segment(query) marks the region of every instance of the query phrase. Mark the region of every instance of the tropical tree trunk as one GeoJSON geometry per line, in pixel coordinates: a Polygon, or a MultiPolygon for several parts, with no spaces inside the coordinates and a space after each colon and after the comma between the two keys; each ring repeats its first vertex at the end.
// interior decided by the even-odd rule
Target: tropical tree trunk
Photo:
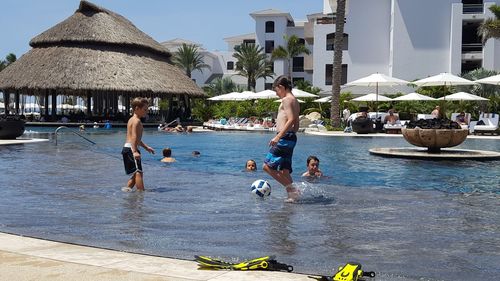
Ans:
{"type": "Polygon", "coordinates": [[[292,88],[294,87],[293,82],[293,70],[292,68],[293,58],[290,58],[288,61],[288,67],[290,80],[292,88]]]}
{"type": "Polygon", "coordinates": [[[340,113],[340,90],[342,74],[342,62],[343,40],[345,13],[346,0],[337,0],[336,16],[335,21],[335,27],[336,27],[334,43],[334,56],[333,65],[332,90],[331,111],[330,115],[332,128],[333,127],[337,128],[341,126],[340,113]]]}

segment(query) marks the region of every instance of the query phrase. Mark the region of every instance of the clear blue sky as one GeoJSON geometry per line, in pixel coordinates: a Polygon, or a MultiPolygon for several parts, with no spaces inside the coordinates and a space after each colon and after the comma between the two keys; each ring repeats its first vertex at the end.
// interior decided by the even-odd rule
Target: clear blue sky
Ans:
{"type": "MultiPolygon", "coordinates": [[[[160,42],[176,38],[186,39],[202,44],[207,50],[226,50],[227,48],[223,38],[254,32],[255,28],[255,21],[248,15],[253,12],[271,8],[290,13],[295,20],[305,20],[308,14],[322,12],[323,6],[323,0],[177,0],[92,0],[91,2],[115,12],[129,19],[141,30],[160,42]]],[[[80,0],[0,0],[0,59],[4,59],[8,53],[14,53],[18,58],[30,49],[29,42],[32,38],[72,15],[79,5],[80,0]]]]}

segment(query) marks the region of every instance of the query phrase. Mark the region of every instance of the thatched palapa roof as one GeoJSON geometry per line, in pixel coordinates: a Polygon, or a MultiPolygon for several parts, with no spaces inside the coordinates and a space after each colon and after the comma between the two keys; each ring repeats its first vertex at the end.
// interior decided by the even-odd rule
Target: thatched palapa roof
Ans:
{"type": "Polygon", "coordinates": [[[133,25],[129,20],[115,13],[85,1],[81,1],[79,9],[70,17],[32,39],[30,43],[32,49],[18,60],[0,72],[0,89],[5,92],[14,91],[25,94],[35,94],[49,90],[56,90],[60,93],[73,94],[99,92],[117,92],[127,94],[153,94],[157,95],[186,94],[193,96],[204,96],[203,92],[183,71],[172,64],[170,60],[171,55],[167,49],[133,25]]]}

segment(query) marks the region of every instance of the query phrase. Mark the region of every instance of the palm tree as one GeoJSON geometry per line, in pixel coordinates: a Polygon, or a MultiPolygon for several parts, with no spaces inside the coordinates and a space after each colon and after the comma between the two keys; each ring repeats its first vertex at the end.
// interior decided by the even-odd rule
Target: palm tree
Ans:
{"type": "Polygon", "coordinates": [[[332,95],[330,116],[331,120],[332,127],[337,128],[341,126],[340,115],[340,90],[342,74],[342,61],[344,24],[345,16],[345,12],[346,0],[337,0],[335,27],[336,27],[334,43],[334,59],[333,64],[332,95]]]}
{"type": "Polygon", "coordinates": [[[287,47],[279,46],[272,51],[271,60],[286,60],[288,63],[288,74],[293,82],[292,71],[292,67],[293,61],[292,63],[293,58],[299,56],[303,54],[310,54],[310,52],[303,42],[301,42],[299,38],[295,35],[290,36],[288,39],[285,34],[284,38],[287,43],[287,47]]]}
{"type": "MultiPolygon", "coordinates": [[[[172,59],[175,64],[185,71],[186,75],[191,78],[192,71],[198,70],[202,72],[204,68],[210,69],[210,66],[204,63],[203,55],[199,53],[199,50],[197,46],[193,44],[189,45],[184,42],[181,47],[175,52],[172,59]]],[[[190,100],[188,95],[184,95],[183,100],[184,98],[185,111],[183,115],[181,116],[183,119],[189,117],[191,114],[191,109],[190,100]]],[[[172,112],[173,98],[171,95],[169,98],[169,108],[168,113],[172,112]]]]}
{"type": "Polygon", "coordinates": [[[243,44],[235,47],[235,52],[232,56],[237,59],[236,65],[236,69],[239,75],[247,78],[247,90],[254,90],[256,86],[256,80],[259,78],[263,78],[272,77],[273,73],[267,60],[267,57],[262,48],[254,44],[243,44]]]}
{"type": "Polygon", "coordinates": [[[205,92],[210,96],[214,96],[228,93],[236,91],[240,91],[245,90],[240,87],[240,86],[233,82],[231,78],[230,77],[226,77],[221,79],[220,78],[215,80],[205,88],[205,92]]]}
{"type": "Polygon", "coordinates": [[[203,56],[199,52],[199,48],[195,45],[190,45],[183,43],[181,47],[174,53],[173,60],[174,63],[185,71],[186,75],[191,78],[192,71],[197,70],[203,72],[203,69],[210,69],[210,66],[204,63],[203,56]]]}
{"type": "Polygon", "coordinates": [[[5,60],[0,60],[0,71],[1,71],[6,68],[9,64],[11,64],[17,60],[16,54],[10,53],[6,56],[5,60]]]}
{"type": "MultiPolygon", "coordinates": [[[[491,99],[486,103],[478,103],[478,110],[474,110],[473,112],[482,111],[487,113],[488,107],[493,106],[495,109],[494,103],[498,102],[498,98],[500,93],[500,89],[495,85],[491,85],[478,83],[477,85],[465,87],[466,86],[457,87],[457,91],[464,91],[469,92],[473,94],[491,99]]],[[[460,75],[464,78],[472,81],[500,74],[500,71],[488,70],[483,68],[479,68],[460,75]]]]}
{"type": "Polygon", "coordinates": [[[478,29],[478,35],[482,37],[482,41],[484,45],[489,38],[495,38],[499,39],[500,37],[500,6],[498,5],[493,5],[489,7],[490,11],[495,15],[495,18],[490,18],[486,19],[483,23],[482,22],[478,29]]]}

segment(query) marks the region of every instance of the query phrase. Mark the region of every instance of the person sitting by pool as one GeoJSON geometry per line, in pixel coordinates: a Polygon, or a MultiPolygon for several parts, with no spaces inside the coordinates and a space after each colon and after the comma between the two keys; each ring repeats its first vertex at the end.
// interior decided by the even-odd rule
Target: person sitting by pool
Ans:
{"type": "Polygon", "coordinates": [[[364,119],[368,118],[368,113],[365,111],[361,111],[363,112],[358,112],[355,119],[364,119]]]}
{"type": "Polygon", "coordinates": [[[178,124],[175,128],[175,132],[184,132],[184,129],[182,125],[180,124],[178,124]]]}
{"type": "Polygon", "coordinates": [[[457,116],[455,121],[461,125],[468,125],[468,121],[466,117],[465,112],[462,112],[458,115],[457,116]]]}
{"type": "Polygon", "coordinates": [[[319,159],[315,156],[312,155],[308,157],[306,162],[307,164],[307,171],[302,174],[302,177],[319,177],[323,176],[323,174],[321,170],[319,168],[319,159]]]}
{"type": "Polygon", "coordinates": [[[83,124],[79,126],[79,131],[81,132],[85,131],[85,124],[84,126],[83,124]]]}
{"type": "Polygon", "coordinates": [[[253,159],[249,159],[246,163],[245,168],[245,170],[251,172],[256,171],[257,168],[256,163],[253,159]]]}
{"type": "Polygon", "coordinates": [[[161,158],[161,162],[171,163],[176,161],[176,159],[172,157],[171,156],[172,152],[170,148],[164,148],[162,152],[164,157],[162,160],[161,158]]]}
{"type": "Polygon", "coordinates": [[[389,114],[385,116],[384,120],[384,124],[394,125],[398,123],[399,122],[399,118],[398,116],[394,114],[394,110],[392,109],[391,108],[388,112],[389,114]]]}
{"type": "Polygon", "coordinates": [[[436,106],[432,112],[431,111],[431,115],[435,118],[440,118],[441,113],[440,112],[440,106],[436,106]]]}

